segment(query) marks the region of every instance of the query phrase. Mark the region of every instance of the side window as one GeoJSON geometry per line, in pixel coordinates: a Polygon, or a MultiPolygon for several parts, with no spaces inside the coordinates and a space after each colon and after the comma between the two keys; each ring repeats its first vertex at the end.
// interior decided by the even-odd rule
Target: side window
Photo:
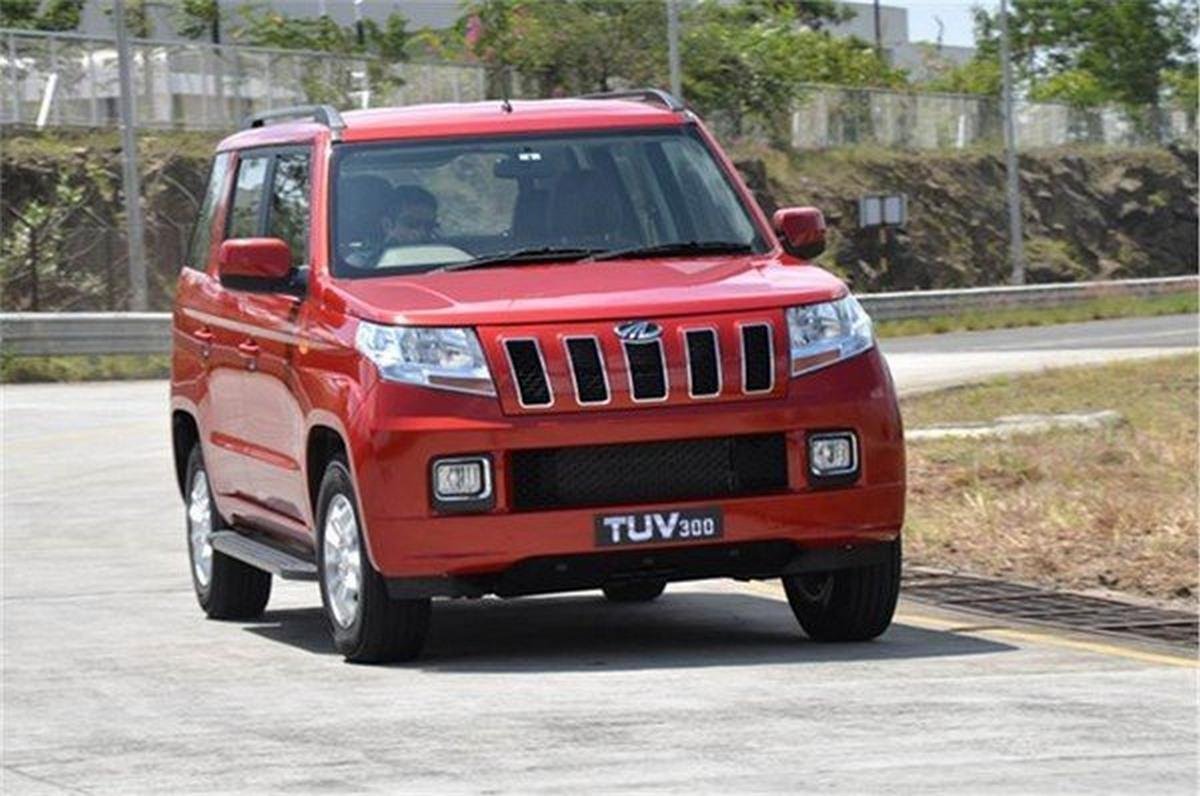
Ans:
{"type": "Polygon", "coordinates": [[[283,153],[276,157],[266,235],[287,241],[291,250],[293,265],[300,266],[308,263],[309,200],[309,156],[306,152],[283,153]]]}
{"type": "Polygon", "coordinates": [[[270,156],[266,155],[251,155],[240,158],[238,166],[235,191],[230,211],[226,237],[230,239],[256,237],[260,234],[260,222],[262,210],[263,192],[270,156]]]}
{"type": "Polygon", "coordinates": [[[224,193],[229,159],[228,153],[219,153],[212,163],[207,187],[188,245],[184,266],[203,271],[207,266],[212,238],[214,215],[224,193]]]}

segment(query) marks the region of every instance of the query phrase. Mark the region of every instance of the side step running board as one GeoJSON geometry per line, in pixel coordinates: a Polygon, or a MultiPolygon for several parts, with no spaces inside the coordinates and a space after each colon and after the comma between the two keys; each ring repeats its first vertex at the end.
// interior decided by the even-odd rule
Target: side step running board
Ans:
{"type": "Polygon", "coordinates": [[[279,548],[232,530],[224,530],[212,533],[211,542],[215,549],[231,557],[278,576],[286,580],[317,580],[317,569],[314,563],[279,548]]]}

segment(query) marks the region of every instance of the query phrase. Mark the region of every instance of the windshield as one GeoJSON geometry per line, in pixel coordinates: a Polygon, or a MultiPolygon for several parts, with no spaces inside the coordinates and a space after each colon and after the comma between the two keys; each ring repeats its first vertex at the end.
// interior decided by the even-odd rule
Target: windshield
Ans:
{"type": "Polygon", "coordinates": [[[535,253],[534,261],[552,260],[561,249],[564,260],[649,247],[668,249],[677,243],[701,253],[696,244],[728,244],[727,250],[764,251],[765,244],[735,190],[693,127],[613,133],[559,134],[433,142],[346,145],[335,150],[333,218],[334,274],[356,277],[423,271],[513,255],[515,263],[535,253]]]}

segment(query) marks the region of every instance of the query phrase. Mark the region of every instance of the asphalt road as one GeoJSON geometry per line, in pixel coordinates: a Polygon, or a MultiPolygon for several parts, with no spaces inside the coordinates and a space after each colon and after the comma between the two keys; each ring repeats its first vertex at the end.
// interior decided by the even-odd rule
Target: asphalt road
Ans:
{"type": "MultiPolygon", "coordinates": [[[[325,635],[314,584],[279,584],[261,622],[206,622],[194,603],[187,572],[182,509],[171,475],[164,382],[7,387],[3,391],[2,617],[3,641],[3,793],[328,792],[748,791],[1195,792],[1197,780],[1197,674],[1195,663],[1158,651],[1007,628],[904,603],[894,627],[877,643],[826,646],[804,641],[776,587],[712,582],[671,588],[660,602],[642,606],[608,605],[597,595],[438,604],[428,654],[414,666],[374,668],[344,665],[325,635]]],[[[905,389],[945,367],[944,355],[993,357],[1013,340],[1034,346],[1045,335],[1024,331],[943,337],[930,342],[886,341],[893,360],[905,389]]],[[[1149,320],[1083,327],[1121,336],[1149,320]]],[[[1119,350],[1162,353],[1173,336],[1119,350]]],[[[958,375],[973,379],[982,368],[974,361],[958,375]]]]}
{"type": "Polygon", "coordinates": [[[1082,365],[1110,361],[1144,358],[1197,347],[1199,335],[1196,315],[1173,315],[1156,317],[1121,319],[1049,326],[884,339],[881,344],[902,393],[911,393],[1011,373],[1031,372],[1054,366],[1082,365]]]}

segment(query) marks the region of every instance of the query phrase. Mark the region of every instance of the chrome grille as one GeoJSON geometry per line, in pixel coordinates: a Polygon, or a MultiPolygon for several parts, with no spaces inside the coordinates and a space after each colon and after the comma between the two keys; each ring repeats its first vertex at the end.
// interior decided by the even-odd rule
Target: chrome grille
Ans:
{"type": "Polygon", "coordinates": [[[642,402],[663,400],[667,398],[668,386],[661,340],[655,340],[648,342],[624,342],[624,349],[628,368],[631,394],[634,401],[642,402]]]}
{"type": "Polygon", "coordinates": [[[608,382],[597,339],[593,337],[575,337],[565,339],[577,401],[582,405],[603,404],[609,401],[610,394],[608,382]]]}
{"type": "Polygon", "coordinates": [[[772,338],[772,331],[769,323],[741,325],[742,357],[742,385],[744,393],[770,392],[774,385],[774,368],[772,338]]]}
{"type": "Polygon", "coordinates": [[[524,406],[549,406],[553,404],[553,397],[548,380],[544,361],[537,341],[533,339],[513,339],[505,341],[505,348],[518,392],[520,403],[524,406]]]}
{"type": "Polygon", "coordinates": [[[782,342],[773,339],[781,324],[773,312],[749,314],[726,313],[703,319],[686,318],[662,320],[659,336],[652,339],[622,339],[610,323],[577,323],[510,329],[500,327],[480,330],[491,359],[494,355],[505,412],[621,409],[662,404],[673,406],[698,401],[735,401],[782,395],[787,385],[777,374],[785,371],[786,363],[774,361],[782,342]]]}
{"type": "Polygon", "coordinates": [[[685,332],[689,384],[689,395],[694,398],[714,397],[721,393],[721,382],[719,346],[716,330],[712,329],[696,329],[685,332]]]}

